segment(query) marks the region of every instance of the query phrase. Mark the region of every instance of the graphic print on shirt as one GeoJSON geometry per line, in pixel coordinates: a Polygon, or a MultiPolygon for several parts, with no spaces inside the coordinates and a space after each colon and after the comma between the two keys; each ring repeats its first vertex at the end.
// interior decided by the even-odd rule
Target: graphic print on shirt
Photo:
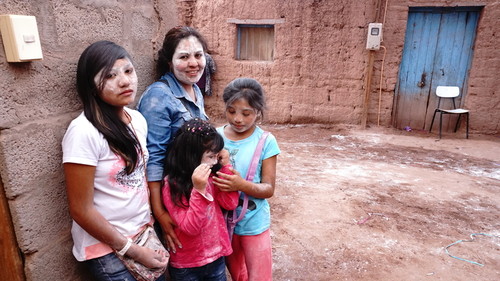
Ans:
{"type": "MultiPolygon", "coordinates": [[[[232,149],[227,151],[229,151],[229,158],[232,166],[236,169],[235,161],[234,159],[239,150],[240,149],[232,149]]],[[[247,209],[248,211],[252,211],[256,209],[256,204],[253,200],[249,199],[248,201],[248,205],[247,209]]],[[[238,206],[243,206],[243,199],[239,197],[238,206]]]]}
{"type": "MultiPolygon", "coordinates": [[[[237,169],[235,161],[235,159],[234,159],[239,150],[240,149],[234,148],[236,149],[231,149],[227,150],[229,151],[229,158],[230,162],[234,169],[237,169]]],[[[228,149],[227,147],[226,149],[228,149]]]]}
{"type": "Polygon", "coordinates": [[[125,169],[125,161],[119,156],[117,160],[113,164],[109,174],[108,180],[111,185],[124,191],[125,192],[142,192],[146,189],[145,185],[146,183],[144,177],[145,174],[143,161],[141,161],[134,171],[128,176],[125,169]]]}

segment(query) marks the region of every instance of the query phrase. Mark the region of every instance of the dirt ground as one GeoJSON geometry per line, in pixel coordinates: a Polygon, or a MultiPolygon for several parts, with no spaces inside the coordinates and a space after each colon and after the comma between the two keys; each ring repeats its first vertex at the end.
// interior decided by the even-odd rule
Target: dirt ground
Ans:
{"type": "Polygon", "coordinates": [[[446,134],[439,141],[436,133],[417,131],[410,132],[378,127],[362,130],[358,127],[315,125],[271,125],[262,127],[272,132],[277,138],[282,152],[278,158],[277,181],[275,196],[271,198],[274,280],[459,280],[500,280],[500,136],[484,136],[472,135],[466,140],[464,132],[446,134]],[[488,234],[474,236],[474,242],[460,242],[445,249],[449,245],[459,240],[469,240],[474,233],[488,234]],[[482,266],[454,258],[450,255],[483,264],[482,266]]]}

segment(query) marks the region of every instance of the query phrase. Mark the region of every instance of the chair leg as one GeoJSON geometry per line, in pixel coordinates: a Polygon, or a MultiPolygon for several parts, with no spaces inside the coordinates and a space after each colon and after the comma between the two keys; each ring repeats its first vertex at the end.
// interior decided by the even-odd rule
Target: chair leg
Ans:
{"type": "Polygon", "coordinates": [[[429,134],[432,130],[432,129],[435,118],[437,111],[436,109],[435,112],[434,112],[432,120],[430,125],[429,134]]]}
{"type": "Polygon", "coordinates": [[[439,134],[439,139],[441,139],[442,135],[442,122],[443,112],[440,112],[440,119],[439,134]]]}
{"type": "Polygon", "coordinates": [[[466,119],[466,137],[468,140],[469,132],[469,120],[470,116],[468,112],[466,114],[467,121],[466,119]]]}
{"type": "Polygon", "coordinates": [[[458,129],[460,121],[460,118],[462,114],[458,114],[458,116],[456,124],[454,131],[456,133],[458,129]]]}

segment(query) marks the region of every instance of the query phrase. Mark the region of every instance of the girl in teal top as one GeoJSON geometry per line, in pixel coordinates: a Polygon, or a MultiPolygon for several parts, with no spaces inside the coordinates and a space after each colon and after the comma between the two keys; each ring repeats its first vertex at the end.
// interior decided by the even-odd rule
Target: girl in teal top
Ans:
{"type": "Polygon", "coordinates": [[[248,207],[244,218],[236,225],[232,242],[233,252],[226,261],[232,280],[238,281],[243,280],[272,280],[272,261],[271,242],[269,229],[270,225],[270,208],[266,198],[273,197],[275,186],[277,155],[281,152],[274,136],[270,134],[266,139],[253,181],[251,182],[245,180],[251,160],[260,138],[264,131],[256,125],[257,119],[262,118],[265,107],[265,102],[263,88],[255,79],[247,78],[237,78],[227,85],[223,94],[223,99],[226,105],[225,113],[228,124],[222,127],[218,128],[218,132],[224,137],[225,147],[229,152],[234,175],[218,173],[218,177],[214,177],[214,183],[223,191],[240,191],[240,203],[237,209],[238,216],[241,209],[244,193],[249,197],[248,207]]]}

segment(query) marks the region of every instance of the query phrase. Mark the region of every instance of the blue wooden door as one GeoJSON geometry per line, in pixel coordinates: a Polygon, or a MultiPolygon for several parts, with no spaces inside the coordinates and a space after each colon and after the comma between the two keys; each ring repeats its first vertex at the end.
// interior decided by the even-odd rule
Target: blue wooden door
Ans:
{"type": "MultiPolygon", "coordinates": [[[[410,8],[408,19],[402,60],[399,71],[398,84],[396,88],[394,116],[394,126],[398,128],[410,127],[414,129],[428,129],[437,103],[435,92],[437,85],[460,86],[461,96],[457,101],[460,105],[465,95],[466,84],[473,52],[473,46],[479,14],[480,7],[427,8],[410,8]]],[[[443,128],[447,129],[447,125],[454,120],[444,119],[443,128]]]]}

